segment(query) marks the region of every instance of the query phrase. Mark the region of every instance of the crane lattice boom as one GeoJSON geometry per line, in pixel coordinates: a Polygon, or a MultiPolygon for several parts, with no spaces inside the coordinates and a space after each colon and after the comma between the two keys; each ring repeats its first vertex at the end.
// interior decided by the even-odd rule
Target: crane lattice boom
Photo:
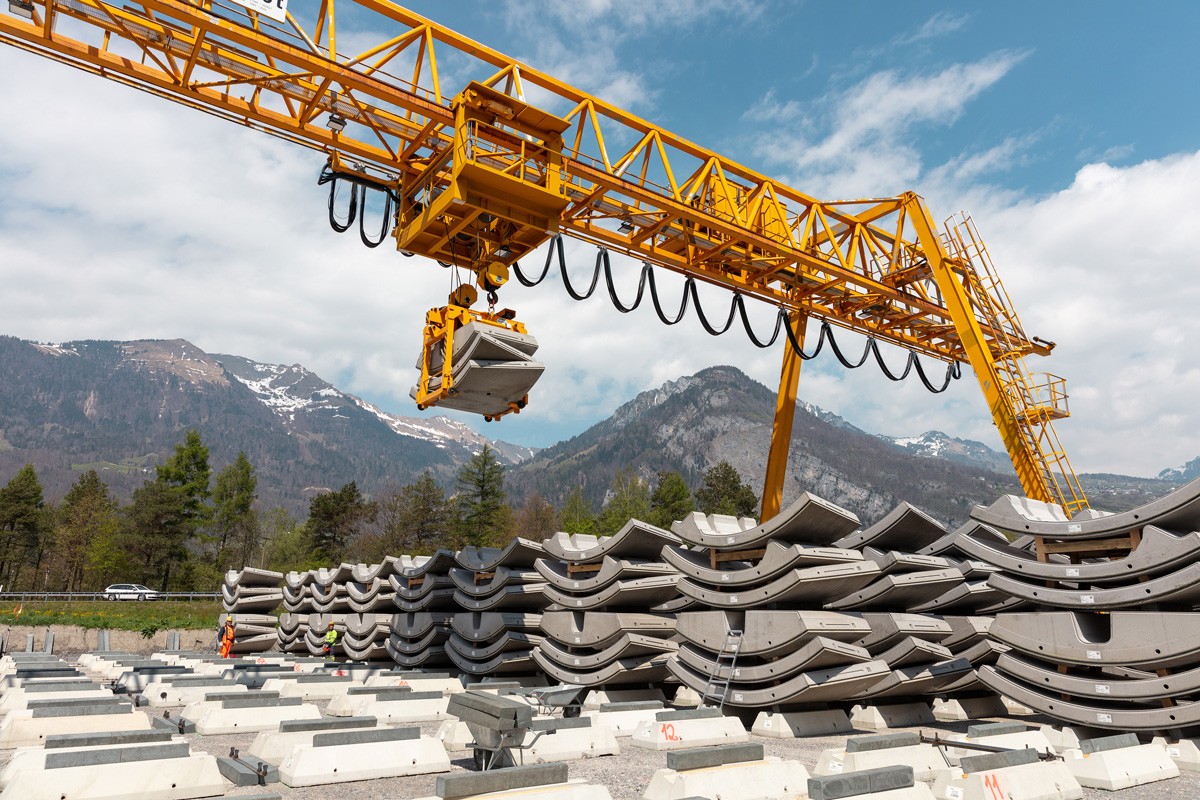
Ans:
{"type": "MultiPolygon", "coordinates": [[[[785,311],[800,332],[810,316],[946,362],[967,362],[974,370],[1026,493],[1074,511],[1087,503],[1050,423],[1066,413],[1061,381],[1041,386],[1024,365],[1027,355],[1047,355],[1053,345],[1026,336],[972,225],[959,225],[943,237],[917,195],[827,202],[812,198],[385,0],[322,0],[313,14],[288,13],[284,24],[235,3],[146,0],[119,5],[97,0],[10,0],[11,15],[0,14],[0,41],[326,153],[333,173],[390,191],[399,203],[394,234],[397,248],[470,268],[489,292],[503,285],[509,266],[559,232],[770,304],[785,311]],[[338,22],[353,19],[356,44],[364,31],[377,31],[378,41],[353,53],[338,48],[338,22]],[[444,86],[439,62],[470,81],[466,86],[444,86]]],[[[780,420],[794,405],[797,364],[782,388],[764,514],[772,512],[769,496],[781,487],[787,447],[780,420]]]]}

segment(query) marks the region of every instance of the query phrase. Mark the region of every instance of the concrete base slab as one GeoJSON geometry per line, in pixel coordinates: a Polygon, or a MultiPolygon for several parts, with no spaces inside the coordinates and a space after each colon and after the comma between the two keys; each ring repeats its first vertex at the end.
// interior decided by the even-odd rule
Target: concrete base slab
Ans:
{"type": "Polygon", "coordinates": [[[654,720],[655,715],[664,709],[660,706],[650,708],[623,710],[585,710],[582,714],[592,718],[592,726],[597,727],[603,727],[613,731],[616,736],[632,736],[640,726],[654,720]]]}
{"type": "Polygon", "coordinates": [[[1191,772],[1200,772],[1200,747],[1195,739],[1189,739],[1169,740],[1163,737],[1155,737],[1151,742],[1165,746],[1168,755],[1182,771],[1191,772]]]}
{"type": "Polygon", "coordinates": [[[935,719],[939,721],[975,721],[983,718],[1002,717],[1007,715],[1007,709],[999,696],[993,695],[983,697],[965,698],[935,699],[932,706],[932,712],[935,719]]]}
{"type": "Polygon", "coordinates": [[[656,701],[666,704],[667,698],[661,689],[595,689],[589,691],[585,697],[582,706],[584,710],[598,710],[601,706],[614,703],[656,701]]]}
{"type": "Polygon", "coordinates": [[[440,721],[448,718],[447,707],[450,699],[446,696],[397,700],[382,700],[370,695],[343,695],[330,700],[326,713],[332,716],[372,716],[385,723],[440,721]]]}
{"type": "Polygon", "coordinates": [[[844,749],[827,749],[822,752],[813,771],[814,775],[825,776],[885,767],[907,766],[912,768],[915,781],[932,780],[938,772],[946,768],[946,761],[937,748],[929,744],[922,743],[914,745],[856,752],[848,752],[844,749]]]}
{"type": "Polygon", "coordinates": [[[714,767],[681,771],[662,769],[655,772],[643,795],[643,800],[681,800],[685,798],[720,798],[724,800],[754,800],[774,798],[801,800],[808,797],[808,770],[799,762],[770,757],[763,760],[728,764],[714,767]]]}
{"type": "Polygon", "coordinates": [[[923,783],[916,783],[915,786],[866,794],[848,795],[841,800],[936,800],[928,784],[923,783]]]}
{"type": "Polygon", "coordinates": [[[435,737],[440,741],[448,752],[464,751],[469,749],[474,738],[469,729],[467,724],[455,718],[449,718],[442,723],[435,737]]]}
{"type": "Polygon", "coordinates": [[[751,728],[753,734],[768,738],[795,738],[848,733],[854,729],[845,710],[837,709],[797,712],[760,712],[751,728]]]}
{"type": "Polygon", "coordinates": [[[29,710],[13,710],[0,723],[0,750],[42,744],[47,735],[64,733],[111,732],[133,730],[148,730],[151,726],[150,718],[143,712],[81,716],[33,717],[29,710]]]}
{"type": "MultiPolygon", "coordinates": [[[[967,741],[972,743],[1011,750],[1018,750],[1030,748],[1040,753],[1050,752],[1054,753],[1058,752],[1040,729],[1035,729],[1019,733],[1011,733],[973,738],[966,736],[947,737],[948,744],[954,740],[967,741]]],[[[958,748],[949,745],[945,750],[947,759],[951,765],[957,766],[962,758],[966,756],[978,755],[980,751],[967,748],[958,748]]]]}
{"type": "Polygon", "coordinates": [[[67,767],[42,771],[22,770],[0,795],[0,800],[60,800],[65,797],[77,800],[122,800],[133,797],[142,800],[180,800],[223,795],[227,785],[218,768],[216,758],[210,754],[198,753],[188,757],[67,767]]]}
{"type": "Polygon", "coordinates": [[[701,705],[701,697],[699,693],[690,687],[686,686],[680,686],[675,693],[672,703],[675,706],[681,708],[693,708],[701,705]]]}
{"type": "Polygon", "coordinates": [[[736,717],[712,717],[707,718],[644,722],[635,730],[630,744],[638,748],[664,751],[721,744],[748,742],[751,736],[736,717]]]}
{"type": "Polygon", "coordinates": [[[925,724],[933,724],[935,720],[928,704],[916,702],[897,704],[864,706],[858,704],[851,709],[850,720],[854,728],[865,730],[884,730],[894,727],[910,727],[925,724]]]}
{"type": "Polygon", "coordinates": [[[306,704],[283,706],[256,706],[241,708],[223,708],[219,706],[210,706],[202,711],[193,721],[196,726],[196,732],[201,735],[257,732],[277,729],[280,722],[294,720],[318,719],[322,716],[317,705],[306,704]]]}
{"type": "Polygon", "coordinates": [[[617,755],[621,752],[614,732],[607,728],[588,726],[584,727],[565,728],[538,736],[532,731],[528,733],[524,742],[527,748],[504,751],[496,766],[519,766],[617,755]]]}
{"type": "Polygon", "coordinates": [[[1008,715],[1025,716],[1030,716],[1037,713],[1032,709],[1022,704],[1001,695],[1001,699],[1007,711],[1008,715]]]}
{"type": "Polygon", "coordinates": [[[213,692],[244,692],[249,690],[247,686],[226,681],[218,683],[215,678],[212,683],[201,685],[178,685],[163,683],[152,683],[144,689],[137,704],[153,708],[185,706],[204,701],[205,694],[213,692]]]}
{"type": "MultiPolygon", "coordinates": [[[[606,787],[589,784],[579,778],[562,783],[533,786],[509,790],[470,795],[473,800],[612,800],[611,795],[606,787]]],[[[417,800],[445,800],[438,796],[431,796],[417,800]]]]}
{"type": "Polygon", "coordinates": [[[1063,753],[1064,762],[1071,773],[1083,787],[1113,791],[1179,777],[1180,769],[1171,758],[1163,744],[1146,744],[1132,747],[1088,753],[1073,749],[1063,753]]]}
{"type": "Polygon", "coordinates": [[[365,681],[365,686],[394,687],[409,687],[415,692],[438,691],[449,694],[465,691],[460,679],[447,677],[427,677],[383,674],[372,676],[365,681]]]}
{"type": "Polygon", "coordinates": [[[430,736],[400,742],[392,741],[325,746],[302,745],[295,747],[279,766],[280,781],[290,787],[313,786],[362,780],[444,772],[450,772],[451,765],[445,749],[439,741],[430,736]]]}
{"type": "Polygon", "coordinates": [[[1030,800],[1082,800],[1084,790],[1062,761],[1034,763],[964,774],[959,771],[941,771],[933,783],[933,795],[941,800],[1030,800]]]}
{"type": "MultiPolygon", "coordinates": [[[[103,745],[85,745],[77,748],[57,747],[49,750],[43,746],[32,746],[19,748],[13,751],[7,763],[0,773],[0,790],[5,787],[14,780],[18,772],[22,770],[35,770],[40,771],[45,769],[46,757],[47,753],[63,753],[81,750],[97,750],[130,748],[129,742],[103,745]]],[[[183,738],[172,737],[161,741],[186,742],[183,738]]]]}
{"type": "Polygon", "coordinates": [[[1083,741],[1111,735],[1112,732],[1102,729],[1076,725],[1053,725],[1043,724],[1038,728],[1057,753],[1061,753],[1068,749],[1079,749],[1083,741]]]}
{"type": "MultiPolygon", "coordinates": [[[[312,745],[314,736],[319,733],[328,732],[329,728],[298,731],[286,731],[272,730],[259,732],[250,746],[245,752],[255,758],[274,766],[278,767],[296,747],[312,745]]],[[[363,726],[353,728],[353,730],[360,730],[376,728],[378,724],[368,724],[364,722],[363,726]]]]}

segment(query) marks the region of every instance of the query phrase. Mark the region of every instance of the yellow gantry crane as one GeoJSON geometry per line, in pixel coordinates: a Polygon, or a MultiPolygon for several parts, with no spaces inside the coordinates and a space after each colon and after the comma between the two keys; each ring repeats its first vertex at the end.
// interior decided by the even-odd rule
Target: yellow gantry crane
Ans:
{"type": "Polygon", "coordinates": [[[821,202],[385,0],[320,0],[288,11],[287,0],[135,0],[121,5],[98,0],[8,0],[9,15],[0,13],[0,41],[328,154],[327,175],[384,191],[396,202],[394,237],[397,248],[470,270],[490,300],[487,311],[473,309],[475,289],[465,283],[427,317],[419,405],[434,405],[452,393],[452,334],[468,323],[523,334],[512,310],[494,310],[495,292],[508,281],[510,266],[561,233],[771,305],[783,312],[789,326],[761,513],[766,520],[779,510],[807,321],[814,318],[949,364],[966,363],[972,368],[1027,496],[1076,512],[1088,504],[1051,422],[1068,415],[1063,379],[1029,372],[1026,357],[1048,355],[1054,344],[1026,335],[973,223],[959,216],[940,232],[921,198],[913,193],[887,198],[821,202]],[[356,44],[366,31],[377,31],[377,43],[353,53],[338,48],[338,21],[352,20],[356,44]],[[453,94],[442,84],[439,62],[472,80],[453,94]]]}

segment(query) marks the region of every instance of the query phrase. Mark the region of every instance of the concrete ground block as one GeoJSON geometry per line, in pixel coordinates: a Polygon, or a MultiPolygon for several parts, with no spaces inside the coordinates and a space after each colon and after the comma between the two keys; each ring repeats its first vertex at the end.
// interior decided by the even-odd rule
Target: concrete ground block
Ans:
{"type": "MultiPolygon", "coordinates": [[[[506,750],[498,761],[498,766],[521,766],[533,764],[551,763],[618,755],[620,750],[615,733],[607,728],[588,725],[562,728],[546,732],[532,730],[527,733],[523,742],[526,748],[506,750]]],[[[562,720],[547,720],[547,722],[562,722],[562,720]]]]}
{"type": "Polygon", "coordinates": [[[114,695],[110,690],[91,684],[92,688],[70,688],[67,684],[62,690],[53,692],[41,691],[31,691],[25,687],[14,687],[5,691],[0,699],[0,715],[16,709],[23,709],[27,707],[27,700],[52,698],[63,699],[110,698],[114,695]]]}
{"type": "Polygon", "coordinates": [[[150,718],[142,711],[108,714],[92,714],[80,716],[34,716],[34,710],[12,710],[0,723],[0,749],[13,749],[19,747],[36,745],[44,742],[46,736],[56,734],[108,731],[147,730],[151,728],[150,718]]]}
{"type": "Polygon", "coordinates": [[[439,691],[447,695],[465,691],[460,679],[447,676],[422,676],[416,673],[412,673],[405,675],[394,675],[385,673],[369,677],[364,684],[369,687],[407,687],[417,692],[439,691]]]}
{"type": "MultiPolygon", "coordinates": [[[[18,748],[12,752],[8,762],[0,772],[0,790],[11,783],[19,771],[28,769],[37,770],[45,770],[47,753],[129,748],[142,744],[187,743],[183,738],[173,736],[168,732],[142,731],[131,733],[143,735],[144,741],[126,741],[118,734],[107,737],[91,737],[75,747],[30,746],[18,748]]],[[[54,739],[53,734],[48,741],[54,739]]]]}
{"type": "Polygon", "coordinates": [[[263,690],[269,690],[278,691],[281,697],[296,697],[304,701],[327,700],[346,694],[351,687],[362,686],[362,682],[353,680],[349,678],[336,678],[327,681],[313,682],[301,682],[293,680],[281,680],[272,678],[264,683],[263,690]]]}
{"type": "Polygon", "coordinates": [[[660,750],[673,750],[719,744],[746,742],[750,741],[750,735],[737,717],[716,717],[669,720],[655,720],[641,723],[634,732],[631,741],[632,746],[645,749],[660,750]]]}
{"type": "Polygon", "coordinates": [[[760,712],[752,726],[751,732],[755,735],[767,738],[796,738],[848,733],[854,729],[845,710],[837,709],[824,710],[797,712],[760,712]]]}
{"type": "Polygon", "coordinates": [[[1041,729],[1034,729],[1025,731],[973,737],[969,735],[947,737],[946,758],[952,766],[957,766],[963,757],[977,755],[979,751],[968,748],[957,748],[951,743],[956,740],[1012,750],[1017,750],[1029,748],[1041,753],[1058,753],[1041,729]]]}
{"type": "Polygon", "coordinates": [[[889,767],[910,767],[917,781],[932,780],[938,772],[947,769],[946,760],[938,749],[930,744],[917,742],[911,745],[849,752],[846,747],[823,750],[812,773],[818,776],[826,776],[889,767]]]}
{"type": "Polygon", "coordinates": [[[232,706],[203,704],[208,706],[197,718],[188,718],[195,723],[197,733],[201,735],[211,735],[235,733],[248,733],[276,729],[281,721],[319,719],[321,715],[319,708],[314,704],[302,703],[294,705],[264,706],[232,706]]]}
{"type": "Polygon", "coordinates": [[[289,787],[313,786],[362,780],[444,772],[450,771],[451,765],[445,749],[437,739],[431,737],[399,738],[405,735],[405,729],[376,728],[367,730],[317,734],[310,745],[298,745],[279,765],[280,780],[289,787]]]}
{"type": "Polygon", "coordinates": [[[605,705],[629,702],[647,702],[656,701],[665,705],[668,700],[661,689],[595,689],[588,691],[581,706],[585,711],[598,710],[605,705]]]}
{"type": "Polygon", "coordinates": [[[1079,749],[1083,741],[1111,735],[1111,731],[1102,729],[1076,725],[1042,724],[1038,728],[1054,748],[1056,752],[1060,753],[1068,749],[1079,749]]]}
{"type": "Polygon", "coordinates": [[[960,771],[942,771],[935,780],[932,789],[934,796],[943,800],[1033,800],[1083,800],[1083,788],[1062,761],[1044,761],[964,774],[960,771]]]}
{"type": "Polygon", "coordinates": [[[439,692],[412,692],[403,699],[384,699],[378,696],[366,695],[343,695],[331,699],[325,711],[332,716],[372,716],[386,723],[433,721],[443,720],[450,716],[447,712],[449,697],[439,692]]]}
{"type": "Polygon", "coordinates": [[[725,800],[801,800],[808,796],[808,771],[800,762],[769,757],[760,761],[741,762],[691,770],[659,769],[652,777],[643,795],[644,800],[680,800],[693,797],[718,798],[725,800]]]}
{"type": "Polygon", "coordinates": [[[1168,755],[1182,771],[1191,772],[1200,772],[1200,746],[1196,743],[1200,740],[1192,739],[1169,739],[1160,736],[1154,738],[1151,742],[1163,745],[1168,755]]]}
{"type": "Polygon", "coordinates": [[[1007,711],[1007,715],[1014,716],[1029,716],[1033,715],[1037,712],[1030,708],[1009,698],[1001,696],[1001,700],[1007,711]]]}
{"type": "Polygon", "coordinates": [[[639,726],[645,723],[653,721],[656,714],[664,709],[661,705],[655,706],[648,703],[644,707],[630,708],[610,707],[606,707],[599,710],[584,710],[583,715],[591,718],[593,726],[605,727],[611,730],[618,736],[632,736],[639,726]]]}
{"type": "Polygon", "coordinates": [[[21,771],[0,795],[0,800],[60,800],[65,797],[77,800],[124,800],[128,798],[141,798],[145,800],[180,800],[223,795],[227,785],[220,773],[214,756],[203,752],[184,757],[130,762],[100,763],[49,769],[21,771]]]}
{"type": "Polygon", "coordinates": [[[884,730],[894,727],[910,727],[925,724],[933,724],[935,720],[928,704],[919,702],[879,705],[856,705],[851,709],[850,720],[854,728],[865,730],[884,730]]]}
{"type": "MultiPolygon", "coordinates": [[[[470,797],[476,800],[612,800],[611,795],[606,787],[590,784],[581,779],[575,779],[564,782],[533,787],[489,792],[479,792],[467,795],[462,794],[444,795],[440,794],[417,800],[457,800],[464,797],[470,797]]],[[[491,774],[496,771],[489,771],[485,773],[464,773],[474,775],[491,774]]]]}
{"type": "Polygon", "coordinates": [[[376,719],[368,718],[345,718],[312,720],[281,724],[280,729],[259,732],[246,752],[254,757],[274,766],[279,766],[288,755],[298,746],[311,746],[315,734],[339,730],[369,730],[379,727],[376,719]]]}
{"type": "Polygon", "coordinates": [[[1007,709],[1000,697],[996,695],[968,698],[938,698],[933,701],[932,714],[937,721],[970,721],[993,717],[1002,717],[1007,715],[1007,709]]]}
{"type": "Polygon", "coordinates": [[[440,741],[448,752],[455,752],[469,750],[474,738],[466,723],[452,717],[443,721],[435,737],[440,741]]]}
{"type": "Polygon", "coordinates": [[[245,693],[249,688],[244,685],[212,678],[208,683],[197,684],[152,683],[144,689],[138,700],[138,704],[154,708],[187,706],[204,701],[206,695],[213,692],[230,693],[245,693]]]}
{"type": "Polygon", "coordinates": [[[1064,762],[1071,773],[1083,787],[1113,791],[1179,777],[1180,769],[1170,756],[1165,745],[1153,743],[1089,753],[1074,748],[1063,752],[1064,762]]]}

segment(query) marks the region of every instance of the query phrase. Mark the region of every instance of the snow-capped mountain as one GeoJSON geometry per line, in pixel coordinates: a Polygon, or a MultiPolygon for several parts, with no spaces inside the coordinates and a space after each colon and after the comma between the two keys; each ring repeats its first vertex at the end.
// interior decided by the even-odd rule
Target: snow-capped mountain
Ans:
{"type": "Polygon", "coordinates": [[[488,439],[462,423],[444,416],[421,418],[402,416],[385,411],[359,397],[342,391],[299,364],[289,365],[266,364],[231,355],[213,355],[235,379],[251,391],[266,406],[288,423],[295,423],[298,415],[327,413],[335,417],[346,417],[357,411],[365,412],[382,422],[395,434],[431,443],[441,449],[462,447],[474,455],[486,444],[491,445],[501,462],[514,465],[532,456],[538,449],[488,439]]]}
{"type": "Polygon", "coordinates": [[[1004,474],[1012,472],[1011,461],[1005,453],[997,452],[981,442],[956,438],[939,431],[929,431],[919,436],[898,437],[882,435],[878,437],[916,455],[934,458],[942,458],[1004,474]]]}

